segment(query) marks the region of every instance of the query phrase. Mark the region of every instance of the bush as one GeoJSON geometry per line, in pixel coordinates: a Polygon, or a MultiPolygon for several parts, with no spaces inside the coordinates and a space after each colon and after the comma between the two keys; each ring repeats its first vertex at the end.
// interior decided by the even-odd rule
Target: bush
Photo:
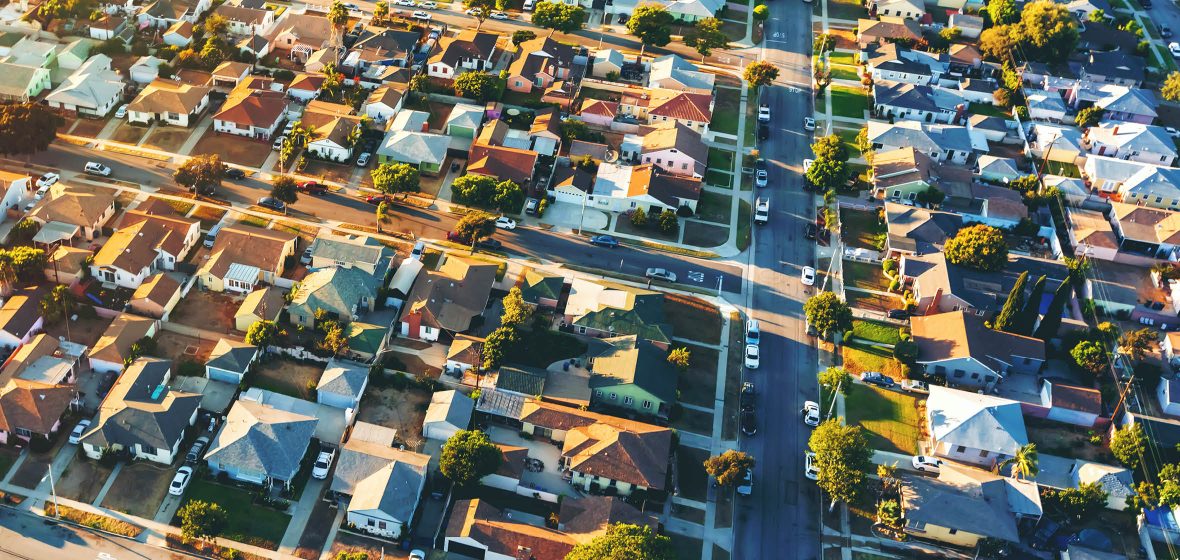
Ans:
{"type": "Polygon", "coordinates": [[[648,222],[648,217],[646,211],[642,208],[636,208],[631,215],[630,219],[632,226],[639,228],[643,228],[647,226],[648,222]]]}
{"type": "Polygon", "coordinates": [[[284,81],[288,80],[293,79],[295,75],[293,71],[285,69],[276,69],[273,74],[273,78],[280,81],[284,81]]]}
{"type": "Polygon", "coordinates": [[[682,205],[676,210],[676,215],[680,217],[692,217],[694,214],[693,209],[686,205],[682,205]]]}

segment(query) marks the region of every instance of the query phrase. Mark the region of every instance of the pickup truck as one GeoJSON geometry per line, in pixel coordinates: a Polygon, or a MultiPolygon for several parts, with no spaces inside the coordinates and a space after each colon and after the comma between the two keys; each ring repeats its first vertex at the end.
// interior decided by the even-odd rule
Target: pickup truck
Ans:
{"type": "Polygon", "coordinates": [[[768,198],[763,198],[759,197],[756,201],[753,223],[761,225],[766,224],[769,219],[769,214],[770,202],[768,198]]]}
{"type": "Polygon", "coordinates": [[[313,181],[307,181],[298,184],[297,188],[300,192],[304,192],[313,195],[321,195],[326,194],[328,190],[326,186],[320,183],[313,181]]]}

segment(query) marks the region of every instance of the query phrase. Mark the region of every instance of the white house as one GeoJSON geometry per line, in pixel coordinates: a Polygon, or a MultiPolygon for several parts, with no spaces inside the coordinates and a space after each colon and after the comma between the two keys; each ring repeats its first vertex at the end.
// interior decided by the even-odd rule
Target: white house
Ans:
{"type": "Polygon", "coordinates": [[[142,56],[129,68],[129,77],[134,84],[144,85],[148,84],[155,80],[159,75],[159,66],[165,62],[153,56],[142,56]]]}
{"type": "Polygon", "coordinates": [[[403,529],[414,517],[425,485],[430,456],[394,448],[392,439],[396,436],[389,429],[361,422],[357,424],[352,436],[340,449],[329,491],[347,512],[347,522],[358,530],[386,538],[395,538],[402,534],[403,529]]]}
{"type": "Polygon", "coordinates": [[[1161,411],[1166,415],[1175,416],[1180,416],[1180,379],[1174,378],[1164,378],[1160,380],[1157,390],[1157,397],[1161,411]]]}
{"type": "Polygon", "coordinates": [[[302,125],[315,131],[307,145],[307,150],[318,157],[332,161],[343,162],[351,158],[353,151],[351,140],[360,128],[360,117],[352,115],[352,107],[347,105],[331,103],[316,100],[308,102],[300,121],[302,125]]]}
{"type": "Polygon", "coordinates": [[[13,349],[29,342],[43,328],[43,315],[40,309],[40,302],[45,292],[36,288],[26,288],[10,295],[0,307],[0,347],[9,349],[13,349]]]}
{"type": "Polygon", "coordinates": [[[192,42],[194,30],[191,22],[181,20],[175,23],[166,30],[163,35],[163,39],[166,44],[182,48],[188,46],[192,42]]]}
{"type": "Polygon", "coordinates": [[[445,441],[459,431],[465,430],[469,427],[474,409],[474,400],[455,390],[435,392],[432,396],[430,404],[423,422],[423,434],[425,438],[441,441],[445,441]]]}
{"type": "Polygon", "coordinates": [[[922,19],[926,12],[924,3],[920,0],[870,0],[868,7],[870,11],[874,11],[878,17],[885,16],[893,16],[917,21],[922,19]]]}
{"type": "Polygon", "coordinates": [[[260,351],[258,347],[229,339],[223,338],[218,341],[205,365],[205,376],[212,380],[220,381],[237,385],[241,383],[253,364],[259,357],[260,351]]]}
{"type": "Polygon", "coordinates": [[[1163,127],[1152,125],[1114,121],[1101,123],[1097,126],[1087,129],[1083,145],[1093,154],[1163,166],[1172,166],[1178,154],[1172,138],[1163,127]]]}
{"type": "Polygon", "coordinates": [[[998,463],[1015,455],[1020,448],[1028,443],[1028,439],[1020,403],[998,397],[953,389],[931,384],[926,406],[926,420],[930,435],[930,454],[949,459],[989,468],[998,463]]]}
{"type": "Polygon", "coordinates": [[[6,211],[10,209],[18,207],[22,201],[32,193],[32,178],[27,174],[16,173],[0,170],[0,205],[0,211],[6,211]]]}
{"type": "Polygon", "coordinates": [[[200,237],[200,222],[176,216],[150,214],[137,210],[128,210],[117,229],[95,255],[90,267],[93,277],[104,283],[135,289],[150,275],[161,270],[175,270],[177,263],[183,261],[200,237]]]}
{"type": "Polygon", "coordinates": [[[465,29],[454,38],[444,38],[439,41],[439,51],[427,61],[427,72],[430,77],[445,79],[453,79],[464,72],[469,71],[483,72],[491,69],[494,64],[495,53],[499,35],[493,33],[477,31],[473,29],[465,29]]]}
{"type": "Polygon", "coordinates": [[[384,123],[390,120],[403,107],[404,95],[402,91],[390,85],[376,87],[370,94],[362,108],[364,115],[378,123],[384,123]]]}
{"type": "MultiPolygon", "coordinates": [[[[621,212],[641,208],[649,212],[657,212],[667,209],[675,211],[684,205],[695,211],[701,190],[701,179],[676,175],[657,170],[654,164],[631,166],[612,163],[602,163],[599,167],[590,195],[591,199],[587,204],[599,209],[616,212],[621,212]]],[[[581,204],[580,189],[554,189],[557,200],[581,204]]]]}

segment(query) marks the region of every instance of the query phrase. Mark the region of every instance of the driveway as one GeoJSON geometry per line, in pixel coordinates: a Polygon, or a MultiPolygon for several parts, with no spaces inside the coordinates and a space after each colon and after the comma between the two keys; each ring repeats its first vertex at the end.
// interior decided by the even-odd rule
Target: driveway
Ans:
{"type": "Polygon", "coordinates": [[[544,215],[539,221],[543,223],[548,223],[560,228],[567,228],[577,231],[580,222],[583,230],[605,230],[609,227],[610,219],[609,215],[602,211],[591,208],[586,208],[583,217],[583,209],[581,205],[565,202],[556,202],[547,206],[544,215]]]}

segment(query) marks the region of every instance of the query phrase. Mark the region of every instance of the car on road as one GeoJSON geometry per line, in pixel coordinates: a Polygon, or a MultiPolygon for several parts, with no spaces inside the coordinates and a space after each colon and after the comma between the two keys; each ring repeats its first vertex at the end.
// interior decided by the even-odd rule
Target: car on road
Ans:
{"type": "Polygon", "coordinates": [[[313,195],[322,195],[327,193],[327,186],[321,183],[314,181],[305,181],[297,185],[297,189],[301,192],[304,192],[313,195]]]}
{"type": "Polygon", "coordinates": [[[905,320],[909,318],[909,312],[903,309],[892,309],[887,312],[888,318],[898,320],[905,320]]]}
{"type": "Polygon", "coordinates": [[[747,436],[755,436],[758,430],[757,425],[757,420],[753,411],[743,411],[740,416],[741,432],[747,436]]]}
{"type": "Polygon", "coordinates": [[[333,458],[333,452],[326,450],[322,450],[318,455],[313,465],[312,473],[312,477],[316,479],[322,480],[327,478],[329,468],[333,458]]]}
{"type": "Polygon", "coordinates": [[[755,224],[763,225],[767,223],[769,219],[769,212],[770,202],[769,198],[763,198],[759,197],[756,200],[755,210],[753,220],[755,224]]]}
{"type": "Polygon", "coordinates": [[[201,459],[202,453],[206,448],[210,442],[209,438],[205,436],[202,436],[197,438],[187,454],[185,458],[186,463],[195,463],[201,459]]]}
{"type": "Polygon", "coordinates": [[[802,270],[801,277],[801,281],[804,285],[809,286],[813,286],[815,283],[816,275],[816,271],[813,267],[805,266],[802,270]]]}
{"type": "Polygon", "coordinates": [[[768,170],[764,169],[757,169],[755,176],[755,185],[760,188],[768,186],[768,170]]]}
{"type": "Polygon", "coordinates": [[[818,480],[818,470],[815,464],[816,453],[809,451],[805,453],[804,464],[804,473],[805,477],[811,480],[818,480]]]}
{"type": "Polygon", "coordinates": [[[61,179],[58,173],[49,172],[42,175],[36,182],[37,187],[46,189],[57,183],[61,179]]]}
{"type": "Polygon", "coordinates": [[[814,160],[810,159],[804,159],[802,165],[802,171],[805,176],[810,168],[814,163],[814,160]]]}
{"type": "Polygon", "coordinates": [[[755,344],[747,344],[745,353],[744,364],[747,369],[753,370],[758,369],[760,362],[760,353],[759,346],[755,344]]]}
{"type": "Polygon", "coordinates": [[[736,490],[738,495],[747,497],[752,494],[753,478],[753,470],[748,468],[742,480],[737,483],[736,490]]]}
{"type": "Polygon", "coordinates": [[[473,16],[478,17],[482,12],[483,11],[479,8],[473,8],[466,10],[464,13],[469,16],[473,16]]]}
{"type": "Polygon", "coordinates": [[[1173,33],[1170,28],[1166,25],[1159,25],[1159,31],[1162,38],[1167,39],[1172,37],[1173,33]]]}
{"type": "Polygon", "coordinates": [[[816,128],[816,122],[814,118],[810,117],[804,117],[803,122],[804,129],[807,131],[814,131],[816,128]]]}
{"type": "Polygon", "coordinates": [[[510,218],[501,216],[503,217],[495,219],[495,227],[500,229],[513,230],[516,228],[516,222],[510,218]]]}
{"type": "Polygon", "coordinates": [[[912,458],[912,464],[913,468],[921,472],[928,472],[939,473],[942,465],[943,461],[932,457],[917,455],[912,458]]]}
{"type": "Polygon", "coordinates": [[[594,245],[611,248],[615,248],[619,246],[620,242],[612,236],[608,235],[597,235],[590,238],[590,243],[594,245]]]}
{"type": "Polygon", "coordinates": [[[1165,132],[1170,136],[1174,138],[1180,138],[1180,131],[1175,128],[1171,127],[1165,127],[1165,132]]]}
{"type": "Polygon", "coordinates": [[[475,242],[475,247],[490,250],[501,250],[503,247],[503,243],[495,239],[489,238],[485,238],[475,242]]]}
{"type": "Polygon", "coordinates": [[[757,136],[759,141],[764,141],[768,139],[770,134],[769,124],[760,122],[757,129],[757,136]]]}
{"type": "Polygon", "coordinates": [[[168,494],[176,496],[181,496],[191,481],[193,473],[193,468],[187,465],[180,467],[171,482],[169,487],[168,494]]]}
{"type": "Polygon", "coordinates": [[[1180,57],[1180,43],[1172,42],[1168,44],[1168,48],[1171,53],[1174,57],[1180,57]]]}
{"type": "Polygon", "coordinates": [[[412,15],[413,19],[428,20],[432,19],[432,15],[425,11],[419,10],[413,12],[412,15]]]}
{"type": "Polygon", "coordinates": [[[431,0],[427,2],[418,2],[417,7],[422,9],[431,10],[437,9],[437,4],[431,0]]]}
{"type": "Polygon", "coordinates": [[[746,321],[746,343],[751,344],[758,345],[760,341],[760,326],[759,321],[752,319],[746,321]]]}
{"type": "Polygon", "coordinates": [[[89,174],[103,176],[110,176],[112,172],[111,168],[103,164],[96,162],[87,162],[84,167],[84,171],[89,174]]]}
{"type": "Polygon", "coordinates": [[[879,372],[865,372],[861,374],[860,379],[863,383],[876,385],[885,388],[891,388],[895,385],[895,381],[891,378],[879,372]]]}
{"type": "Polygon", "coordinates": [[[379,205],[381,202],[392,203],[392,198],[387,195],[372,195],[366,197],[365,200],[366,203],[374,205],[379,205]]]}
{"type": "Polygon", "coordinates": [[[90,426],[92,422],[88,419],[82,419],[75,427],[70,434],[68,441],[71,444],[78,444],[82,436],[90,426]]]}
{"type": "Polygon", "coordinates": [[[755,409],[756,393],[755,385],[751,382],[743,382],[740,394],[740,409],[744,411],[751,411],[755,409]]]}
{"type": "Polygon", "coordinates": [[[806,425],[814,427],[819,425],[821,417],[819,404],[814,401],[806,401],[801,411],[801,415],[803,420],[806,425]]]}
{"type": "Polygon", "coordinates": [[[279,212],[286,213],[286,203],[272,197],[263,197],[257,200],[257,205],[279,212]]]}
{"type": "Polygon", "coordinates": [[[676,282],[677,278],[676,274],[663,268],[647,268],[644,276],[650,279],[660,280],[668,282],[676,282]]]}
{"type": "Polygon", "coordinates": [[[929,388],[928,384],[922,381],[908,379],[901,382],[900,386],[903,390],[911,392],[927,394],[929,393],[929,388]]]}
{"type": "Polygon", "coordinates": [[[489,17],[496,20],[505,20],[509,19],[509,15],[504,12],[496,11],[491,13],[489,17]]]}
{"type": "Polygon", "coordinates": [[[754,167],[756,171],[759,170],[768,170],[768,165],[765,159],[760,158],[755,161],[754,167]]]}
{"type": "Polygon", "coordinates": [[[124,104],[119,107],[115,112],[114,117],[118,119],[124,119],[127,115],[128,109],[128,105],[124,104]]]}
{"type": "Polygon", "coordinates": [[[243,170],[236,168],[230,168],[226,169],[225,173],[225,177],[236,180],[241,180],[245,178],[246,174],[243,170]]]}
{"type": "Polygon", "coordinates": [[[366,167],[369,162],[371,158],[371,152],[362,152],[356,162],[356,167],[366,167]]]}
{"type": "Polygon", "coordinates": [[[345,3],[341,5],[347,10],[353,12],[358,12],[362,9],[357,5],[353,3],[345,3]]]}
{"type": "Polygon", "coordinates": [[[818,230],[817,226],[813,223],[805,223],[805,238],[812,240],[816,240],[818,230]]]}
{"type": "Polygon", "coordinates": [[[760,122],[769,123],[771,119],[771,110],[769,106],[765,104],[762,104],[759,106],[757,120],[760,122]]]}
{"type": "Polygon", "coordinates": [[[416,2],[413,0],[397,0],[393,3],[399,6],[412,7],[416,7],[416,2]]]}

